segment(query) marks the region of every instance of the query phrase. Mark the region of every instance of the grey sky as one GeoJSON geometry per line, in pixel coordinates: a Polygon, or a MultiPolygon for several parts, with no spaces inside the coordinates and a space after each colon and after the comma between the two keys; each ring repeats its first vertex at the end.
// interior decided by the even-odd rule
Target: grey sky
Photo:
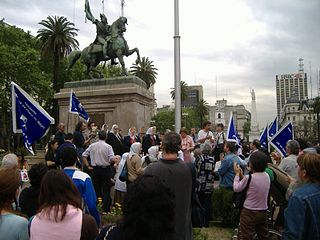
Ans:
{"type": "MultiPolygon", "coordinates": [[[[190,85],[202,84],[204,88],[204,97],[213,106],[216,100],[216,88],[218,99],[226,98],[230,104],[244,104],[250,111],[250,89],[254,88],[256,92],[258,119],[262,129],[267,122],[273,121],[276,112],[275,91],[275,75],[285,73],[298,72],[298,58],[304,58],[305,70],[309,75],[309,61],[312,66],[313,96],[317,95],[316,68],[320,67],[320,26],[320,0],[270,0],[266,1],[246,0],[218,0],[180,1],[181,68],[181,78],[190,85]]],[[[165,104],[170,104],[170,88],[174,86],[173,77],[173,0],[126,0],[125,13],[129,23],[125,36],[131,48],[138,47],[142,56],[148,56],[159,70],[158,78],[155,89],[158,106],[165,104]]],[[[67,1],[59,0],[52,1],[42,0],[0,0],[0,18],[4,18],[7,23],[16,25],[35,34],[39,27],[38,22],[50,15],[62,15],[73,21],[80,30],[77,38],[82,49],[95,39],[95,26],[89,21],[85,22],[84,9],[84,0],[67,1]]],[[[120,15],[120,0],[105,0],[105,11],[110,23],[120,15]]],[[[102,1],[90,0],[90,4],[94,15],[98,18],[102,8],[102,1]]],[[[128,68],[134,61],[135,57],[125,59],[128,68]]]]}

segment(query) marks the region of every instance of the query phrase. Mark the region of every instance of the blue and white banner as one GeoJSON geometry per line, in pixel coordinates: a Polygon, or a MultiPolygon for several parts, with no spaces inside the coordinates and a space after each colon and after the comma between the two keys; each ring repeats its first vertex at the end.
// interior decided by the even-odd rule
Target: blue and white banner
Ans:
{"type": "Polygon", "coordinates": [[[275,118],[275,119],[271,124],[269,128],[269,132],[268,134],[270,139],[272,137],[277,133],[279,125],[278,127],[278,117],[275,118]]]}
{"type": "Polygon", "coordinates": [[[289,140],[293,140],[294,139],[294,135],[293,126],[292,122],[288,122],[270,139],[270,143],[284,158],[286,155],[286,145],[289,140]]]}
{"type": "Polygon", "coordinates": [[[269,137],[268,134],[269,130],[268,132],[268,126],[266,126],[261,134],[259,139],[261,146],[262,146],[267,149],[269,150],[269,149],[268,145],[269,147],[268,140],[269,140],[268,137],[269,137]]]}
{"type": "Polygon", "coordinates": [[[89,121],[89,116],[85,110],[83,106],[73,91],[71,91],[70,96],[70,105],[69,112],[72,113],[76,114],[81,118],[87,122],[89,121]]]}
{"type": "Polygon", "coordinates": [[[230,117],[227,133],[227,141],[236,142],[239,146],[240,144],[240,139],[237,137],[239,136],[236,130],[235,124],[234,121],[233,114],[231,111],[230,117]]]}
{"type": "Polygon", "coordinates": [[[49,129],[51,124],[54,124],[54,120],[34,99],[14,82],[11,82],[12,100],[12,108],[13,130],[14,133],[22,132],[24,144],[30,153],[34,154],[32,147],[32,144],[36,141],[42,138],[47,133],[49,129]]]}

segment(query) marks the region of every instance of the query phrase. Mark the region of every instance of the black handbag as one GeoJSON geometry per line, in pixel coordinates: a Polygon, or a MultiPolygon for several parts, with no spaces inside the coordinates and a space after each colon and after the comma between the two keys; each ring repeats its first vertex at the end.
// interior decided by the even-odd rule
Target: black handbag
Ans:
{"type": "Polygon", "coordinates": [[[248,181],[245,188],[245,189],[240,192],[234,192],[233,195],[232,199],[233,201],[233,207],[236,208],[242,209],[243,207],[244,202],[245,202],[247,190],[251,181],[252,175],[251,177],[251,173],[250,172],[248,181]]]}

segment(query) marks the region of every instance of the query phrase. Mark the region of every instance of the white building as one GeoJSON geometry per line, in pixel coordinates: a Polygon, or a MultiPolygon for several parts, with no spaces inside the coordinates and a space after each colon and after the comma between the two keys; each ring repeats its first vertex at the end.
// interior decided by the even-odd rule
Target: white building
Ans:
{"type": "Polygon", "coordinates": [[[211,121],[212,125],[217,125],[218,123],[222,123],[225,127],[225,131],[226,131],[229,123],[230,115],[233,112],[234,119],[238,134],[240,135],[240,139],[244,137],[244,129],[243,127],[245,123],[251,120],[251,113],[247,110],[246,110],[244,105],[227,105],[227,100],[223,99],[221,100],[217,100],[215,106],[211,106],[209,112],[209,120],[211,121]]]}
{"type": "Polygon", "coordinates": [[[296,95],[289,98],[285,104],[282,109],[282,117],[280,122],[283,124],[288,121],[292,121],[294,128],[294,134],[295,138],[302,138],[313,139],[316,135],[316,127],[315,129],[316,121],[316,115],[313,111],[313,109],[310,105],[310,101],[306,100],[299,100],[296,95]]]}

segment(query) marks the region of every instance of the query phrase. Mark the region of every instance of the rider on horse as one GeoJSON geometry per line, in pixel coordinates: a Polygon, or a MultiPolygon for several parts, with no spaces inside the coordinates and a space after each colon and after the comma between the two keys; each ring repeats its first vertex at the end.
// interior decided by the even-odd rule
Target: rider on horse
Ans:
{"type": "MultiPolygon", "coordinates": [[[[88,0],[86,0],[85,5],[85,10],[86,16],[92,23],[96,25],[96,37],[94,41],[91,45],[90,53],[91,52],[95,52],[94,45],[97,44],[101,46],[102,46],[102,53],[105,60],[108,56],[107,53],[107,49],[109,41],[111,41],[110,32],[111,30],[106,17],[105,14],[100,14],[101,21],[100,22],[97,18],[96,20],[91,12],[91,11],[88,0]]],[[[116,64],[113,58],[112,60],[112,64],[116,64]]]]}

